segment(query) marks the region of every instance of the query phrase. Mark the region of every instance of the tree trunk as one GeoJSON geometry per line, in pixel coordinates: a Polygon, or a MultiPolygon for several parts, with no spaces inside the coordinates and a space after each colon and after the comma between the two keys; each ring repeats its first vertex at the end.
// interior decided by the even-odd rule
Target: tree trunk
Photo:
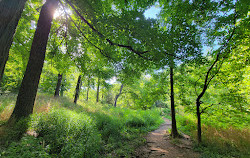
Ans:
{"type": "Polygon", "coordinates": [[[63,97],[64,93],[65,88],[64,90],[64,84],[61,84],[60,92],[60,96],[63,97]]]}
{"type": "Polygon", "coordinates": [[[76,104],[79,96],[81,84],[81,75],[79,75],[76,87],[75,94],[74,103],[76,104]]]}
{"type": "Polygon", "coordinates": [[[117,105],[117,101],[122,92],[123,87],[123,83],[120,88],[119,95],[118,93],[115,97],[114,103],[114,107],[118,106],[117,105]]]}
{"type": "Polygon", "coordinates": [[[201,113],[203,112],[200,112],[201,101],[200,101],[203,96],[205,93],[208,87],[207,80],[207,76],[205,82],[205,83],[202,91],[199,95],[196,100],[196,107],[197,123],[197,137],[198,143],[199,145],[202,141],[201,132],[201,113]]]}
{"type": "Polygon", "coordinates": [[[174,97],[174,85],[173,74],[174,76],[173,72],[173,68],[174,67],[170,66],[170,79],[171,93],[170,97],[171,103],[171,110],[172,124],[171,135],[174,139],[175,138],[179,137],[179,132],[178,134],[176,123],[175,112],[174,97]]]}
{"type": "Polygon", "coordinates": [[[87,88],[86,101],[88,101],[89,89],[89,84],[87,88]]]}
{"type": "Polygon", "coordinates": [[[97,93],[96,98],[96,102],[99,102],[99,93],[100,83],[100,79],[98,77],[97,88],[97,93]]]}
{"type": "Polygon", "coordinates": [[[58,74],[58,79],[55,91],[54,96],[55,97],[59,97],[59,94],[62,80],[62,74],[58,74]]]}
{"type": "Polygon", "coordinates": [[[24,117],[28,117],[33,111],[34,103],[36,96],[39,82],[42,69],[44,62],[47,42],[51,27],[51,24],[53,17],[54,12],[57,7],[59,1],[55,0],[47,0],[45,4],[43,6],[40,13],[39,19],[37,24],[37,28],[34,36],[33,41],[31,48],[30,55],[25,74],[24,75],[18,95],[15,107],[13,112],[9,120],[9,123],[13,121],[17,121],[24,117]]]}
{"type": "Polygon", "coordinates": [[[198,97],[196,101],[196,108],[197,112],[196,110],[197,118],[197,137],[198,143],[199,145],[202,141],[201,132],[201,119],[200,104],[200,98],[198,97]]]}
{"type": "Polygon", "coordinates": [[[5,65],[8,59],[9,54],[9,50],[11,46],[13,39],[14,34],[23,10],[26,2],[28,0],[1,0],[0,3],[0,83],[3,76],[5,65]]]}
{"type": "Polygon", "coordinates": [[[104,89],[102,87],[102,102],[104,99],[104,89]]]}

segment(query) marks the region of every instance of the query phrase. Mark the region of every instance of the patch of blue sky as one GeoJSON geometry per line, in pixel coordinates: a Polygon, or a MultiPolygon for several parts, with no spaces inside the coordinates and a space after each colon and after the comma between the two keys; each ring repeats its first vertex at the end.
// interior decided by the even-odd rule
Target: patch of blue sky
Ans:
{"type": "Polygon", "coordinates": [[[158,7],[156,3],[155,5],[154,5],[148,9],[144,12],[144,16],[147,18],[150,18],[157,19],[157,15],[160,13],[161,9],[159,6],[158,7]]]}

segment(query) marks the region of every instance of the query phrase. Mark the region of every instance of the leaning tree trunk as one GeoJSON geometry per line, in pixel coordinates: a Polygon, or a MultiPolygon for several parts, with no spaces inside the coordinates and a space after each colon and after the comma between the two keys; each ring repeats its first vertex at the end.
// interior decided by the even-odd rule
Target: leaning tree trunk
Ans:
{"type": "Polygon", "coordinates": [[[79,75],[77,83],[75,92],[74,103],[76,104],[79,96],[81,84],[81,75],[79,75]]]}
{"type": "Polygon", "coordinates": [[[55,97],[59,97],[59,94],[61,86],[62,78],[62,74],[58,74],[58,79],[55,91],[54,96],[55,97]]]}
{"type": "Polygon", "coordinates": [[[26,2],[28,0],[1,0],[0,3],[0,83],[3,76],[5,65],[8,59],[9,54],[9,50],[11,46],[13,39],[14,34],[23,10],[26,2]]]}
{"type": "Polygon", "coordinates": [[[34,36],[33,41],[31,48],[30,55],[25,74],[24,75],[18,95],[15,107],[13,112],[8,122],[17,121],[24,117],[28,117],[33,111],[34,103],[36,96],[39,82],[42,69],[44,62],[47,42],[51,27],[51,24],[53,17],[54,12],[58,5],[58,0],[47,0],[45,4],[43,6],[41,10],[39,19],[37,24],[37,28],[34,36]]]}
{"type": "Polygon", "coordinates": [[[99,102],[99,94],[100,84],[100,80],[98,76],[97,89],[96,102],[99,102]]]}
{"type": "Polygon", "coordinates": [[[120,88],[119,95],[118,93],[115,97],[114,103],[114,107],[118,106],[117,105],[117,101],[122,92],[123,87],[123,83],[120,88]]]}
{"type": "Polygon", "coordinates": [[[179,133],[178,133],[176,124],[175,111],[174,96],[174,87],[173,87],[174,85],[173,74],[174,76],[173,72],[173,68],[174,67],[170,66],[170,79],[171,93],[170,97],[171,101],[171,112],[172,124],[171,135],[174,139],[175,138],[179,137],[179,133]]]}

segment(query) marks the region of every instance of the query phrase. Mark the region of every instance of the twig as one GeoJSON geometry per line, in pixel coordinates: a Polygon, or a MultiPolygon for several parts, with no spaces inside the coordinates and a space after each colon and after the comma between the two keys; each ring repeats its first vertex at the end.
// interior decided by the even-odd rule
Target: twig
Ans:
{"type": "Polygon", "coordinates": [[[213,106],[215,104],[211,104],[211,105],[206,107],[201,110],[200,114],[204,113],[206,109],[213,106]]]}

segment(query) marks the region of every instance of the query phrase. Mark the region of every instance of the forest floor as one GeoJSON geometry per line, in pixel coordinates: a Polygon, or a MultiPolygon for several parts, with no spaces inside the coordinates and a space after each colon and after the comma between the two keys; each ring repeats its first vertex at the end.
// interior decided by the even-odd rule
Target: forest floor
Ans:
{"type": "Polygon", "coordinates": [[[135,157],[138,158],[196,158],[200,157],[200,154],[192,150],[192,143],[189,136],[183,134],[183,138],[177,139],[171,139],[169,131],[170,128],[171,130],[171,121],[167,119],[163,118],[165,122],[160,126],[160,128],[150,133],[146,136],[146,143],[145,145],[138,148],[135,152],[135,157]]]}

